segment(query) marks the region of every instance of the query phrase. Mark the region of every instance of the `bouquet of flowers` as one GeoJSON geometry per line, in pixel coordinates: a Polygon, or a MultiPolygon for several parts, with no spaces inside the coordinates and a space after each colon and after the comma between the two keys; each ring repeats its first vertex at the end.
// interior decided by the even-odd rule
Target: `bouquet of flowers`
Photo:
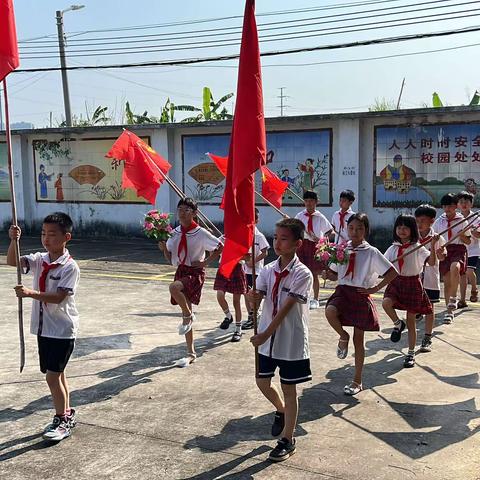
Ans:
{"type": "Polygon", "coordinates": [[[166,241],[170,237],[173,230],[172,226],[170,224],[170,219],[171,215],[167,213],[162,213],[157,210],[150,210],[145,216],[143,227],[143,230],[147,238],[153,239],[159,241],[166,241]]]}
{"type": "Polygon", "coordinates": [[[348,263],[349,259],[349,252],[346,248],[346,243],[340,243],[336,244],[328,241],[330,240],[324,237],[320,238],[316,246],[316,252],[315,259],[320,260],[329,266],[333,264],[340,265],[348,263]]]}

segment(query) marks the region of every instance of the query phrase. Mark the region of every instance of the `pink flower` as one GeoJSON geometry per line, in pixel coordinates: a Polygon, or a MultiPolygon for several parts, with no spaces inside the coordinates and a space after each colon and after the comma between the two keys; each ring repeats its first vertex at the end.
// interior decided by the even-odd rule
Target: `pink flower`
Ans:
{"type": "Polygon", "coordinates": [[[338,261],[343,262],[344,258],[345,260],[345,255],[343,251],[338,251],[337,253],[337,257],[338,261]]]}
{"type": "Polygon", "coordinates": [[[154,228],[154,227],[153,223],[149,222],[145,222],[144,226],[145,230],[150,231],[154,228]]]}
{"type": "Polygon", "coordinates": [[[166,230],[169,234],[170,233],[174,230],[173,229],[171,226],[172,225],[167,225],[166,230]]]}
{"type": "Polygon", "coordinates": [[[147,215],[151,215],[155,213],[158,213],[158,211],[154,209],[153,209],[149,211],[148,210],[147,215]]]}
{"type": "Polygon", "coordinates": [[[325,251],[321,253],[320,257],[323,262],[327,262],[330,258],[330,257],[329,253],[325,251]]]}
{"type": "Polygon", "coordinates": [[[150,217],[155,220],[159,220],[160,219],[160,215],[156,212],[154,212],[150,214],[150,217]]]}

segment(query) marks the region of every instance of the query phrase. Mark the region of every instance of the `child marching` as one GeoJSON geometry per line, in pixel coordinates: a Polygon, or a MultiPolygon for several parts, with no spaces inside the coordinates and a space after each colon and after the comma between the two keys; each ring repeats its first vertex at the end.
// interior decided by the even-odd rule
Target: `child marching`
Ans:
{"type": "MultiPolygon", "coordinates": [[[[258,276],[264,265],[264,259],[267,257],[270,246],[264,234],[255,226],[254,235],[254,241],[255,249],[254,253],[255,257],[255,267],[256,277],[258,276]]],[[[248,295],[245,295],[245,303],[248,314],[248,318],[243,324],[242,329],[245,330],[254,328],[253,311],[253,306],[249,300],[248,295]]],[[[253,285],[253,276],[252,272],[253,262],[250,255],[248,255],[245,260],[244,267],[247,281],[248,289],[251,289],[253,285]]],[[[257,225],[259,221],[259,212],[258,208],[255,208],[255,225],[257,225]]]]}
{"type": "MultiPolygon", "coordinates": [[[[75,294],[78,288],[80,269],[65,247],[72,237],[73,224],[71,218],[65,213],[57,212],[45,217],[42,227],[41,240],[46,252],[37,252],[21,257],[21,265],[25,272],[33,274],[33,290],[20,285],[15,288],[17,297],[32,298],[31,333],[37,336],[40,370],[45,375],[55,410],[55,414],[51,423],[44,428],[43,438],[50,441],[60,441],[70,436],[76,424],[76,410],[70,406],[70,392],[65,371],[74,348],[79,324],[79,317],[75,302],[75,294]]],[[[7,255],[7,265],[16,266],[15,242],[22,235],[19,226],[11,226],[9,232],[11,241],[7,255]]]]}
{"type": "Polygon", "coordinates": [[[434,266],[436,261],[436,244],[439,235],[434,236],[431,241],[432,245],[431,252],[423,246],[417,249],[419,237],[418,229],[415,217],[411,215],[399,215],[394,223],[393,234],[394,243],[385,251],[385,256],[389,261],[394,262],[399,275],[387,286],[382,304],[385,311],[395,325],[390,337],[392,342],[400,341],[402,331],[408,326],[408,352],[404,360],[404,368],[414,367],[415,363],[416,328],[416,314],[433,315],[432,305],[421,283],[420,275],[423,271],[424,265],[427,260],[430,266],[434,266]],[[406,311],[406,321],[399,319],[396,310],[406,311]]]}
{"type": "MultiPolygon", "coordinates": [[[[479,264],[480,252],[480,217],[477,217],[475,221],[473,222],[471,232],[471,243],[467,245],[467,274],[460,277],[460,295],[459,308],[463,308],[467,307],[466,299],[467,295],[467,287],[469,283],[471,286],[471,290],[470,301],[474,303],[478,301],[478,294],[476,270],[479,264]]],[[[474,199],[474,195],[466,191],[463,191],[458,195],[460,212],[464,218],[466,218],[473,214],[472,209],[474,199]]]]}
{"type": "Polygon", "coordinates": [[[345,190],[340,193],[339,202],[340,209],[333,214],[331,224],[334,230],[334,241],[336,244],[348,242],[347,223],[350,217],[355,213],[351,207],[355,200],[355,193],[351,190],[345,190]]]}
{"type": "MultiPolygon", "coordinates": [[[[225,317],[218,328],[227,330],[233,321],[233,317],[230,312],[228,303],[226,299],[226,293],[232,294],[233,298],[233,303],[235,315],[235,327],[231,342],[240,342],[242,335],[242,322],[241,299],[242,295],[246,294],[247,290],[247,282],[242,263],[238,263],[233,270],[229,279],[222,275],[218,269],[213,287],[217,294],[217,301],[224,313],[225,317]]],[[[226,238],[222,236],[220,240],[223,244],[226,238]]]]}
{"type": "Polygon", "coordinates": [[[457,212],[458,197],[450,193],[445,195],[441,199],[441,203],[444,213],[437,218],[433,225],[433,229],[437,234],[448,229],[447,234],[443,236],[447,241],[448,245],[446,246],[447,252],[446,258],[440,262],[439,269],[444,281],[444,295],[447,308],[444,318],[444,323],[449,324],[454,320],[454,311],[458,307],[457,300],[457,293],[460,280],[460,276],[465,274],[467,270],[467,252],[466,245],[470,244],[470,239],[469,232],[459,233],[469,225],[464,219],[463,215],[457,212]]]}
{"type": "Polygon", "coordinates": [[[326,265],[315,258],[316,250],[316,245],[319,239],[328,236],[332,231],[332,226],[325,216],[320,212],[316,208],[318,201],[317,193],[313,191],[305,191],[303,195],[305,209],[294,217],[300,220],[304,223],[305,229],[305,237],[297,252],[300,261],[307,266],[313,275],[313,297],[310,301],[309,309],[315,309],[319,308],[319,288],[320,290],[319,276],[322,271],[326,269],[326,265]]]}
{"type": "Polygon", "coordinates": [[[177,212],[180,225],[173,230],[172,235],[168,240],[159,242],[159,247],[167,260],[177,267],[174,280],[169,287],[172,305],[180,305],[183,319],[178,328],[178,333],[185,336],[188,355],[176,364],[181,367],[186,367],[197,359],[194,345],[193,328],[195,316],[192,310],[192,304],[199,305],[202,290],[205,279],[205,267],[220,255],[222,247],[218,239],[206,230],[198,225],[194,220],[197,210],[197,203],[191,198],[187,197],[178,201],[177,212]],[[205,255],[207,251],[212,252],[205,260],[205,255]]]}
{"type": "Polygon", "coordinates": [[[270,460],[279,462],[285,460],[295,453],[296,447],[294,435],[298,411],[298,403],[296,385],[311,380],[308,328],[308,308],[306,304],[312,287],[312,275],[308,268],[297,258],[296,251],[301,245],[305,227],[301,221],[289,218],[279,221],[276,225],[274,240],[275,253],[279,256],[277,260],[267,265],[259,274],[256,285],[256,290],[249,293],[250,300],[258,305],[263,298],[265,299],[257,334],[251,338],[252,344],[259,349],[257,386],[266,398],[272,403],[276,410],[271,432],[273,437],[282,436],[269,456],[270,460]],[[283,399],[272,381],[278,367],[283,399]]]}
{"type": "MultiPolygon", "coordinates": [[[[425,315],[425,328],[420,350],[422,352],[430,352],[432,345],[432,335],[435,316],[435,303],[439,303],[440,299],[440,284],[439,261],[445,259],[446,251],[444,247],[445,241],[443,237],[439,236],[437,244],[435,265],[430,265],[426,264],[421,275],[422,283],[426,293],[432,305],[432,313],[425,315]]],[[[428,251],[432,249],[432,242],[427,242],[435,237],[435,233],[432,227],[436,217],[436,210],[433,206],[424,204],[420,206],[415,210],[414,214],[418,227],[420,243],[425,243],[425,247],[428,251]]],[[[417,319],[424,315],[418,314],[417,319]]]]}
{"type": "Polygon", "coordinates": [[[327,302],[325,313],[328,322],[339,336],[337,351],[337,357],[344,360],[347,356],[350,336],[344,327],[353,327],[353,342],[355,349],[355,371],[353,380],[344,387],[344,394],[353,396],[363,390],[362,376],[365,356],[364,337],[366,331],[379,331],[379,316],[375,305],[370,295],[376,293],[395,278],[397,274],[392,264],[382,255],[380,251],[366,241],[369,234],[369,221],[367,215],[362,213],[356,213],[350,217],[347,223],[347,229],[349,240],[346,249],[348,256],[348,264],[332,264],[323,276],[333,281],[338,280],[338,284],[333,294],[327,302]],[[380,274],[384,278],[377,284],[380,274]]]}

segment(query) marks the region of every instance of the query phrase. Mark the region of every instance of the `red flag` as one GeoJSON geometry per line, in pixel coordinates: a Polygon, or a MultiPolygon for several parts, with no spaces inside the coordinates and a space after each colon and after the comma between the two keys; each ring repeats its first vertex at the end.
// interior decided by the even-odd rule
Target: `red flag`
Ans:
{"type": "Polygon", "coordinates": [[[124,161],[124,167],[122,179],[122,187],[136,189],[137,195],[144,198],[154,206],[158,189],[165,179],[164,177],[168,172],[171,167],[169,163],[147,144],[136,135],[128,130],[124,130],[120,137],[116,140],[106,157],[124,161]]]}
{"type": "Polygon", "coordinates": [[[207,154],[216,165],[219,171],[225,176],[227,176],[228,161],[228,157],[222,157],[211,153],[207,153],[207,154]]]}
{"type": "Polygon", "coordinates": [[[13,3],[12,0],[0,0],[0,82],[11,72],[19,66],[19,57],[15,23],[13,3]]]}
{"type": "Polygon", "coordinates": [[[288,187],[288,183],[283,181],[273,172],[266,166],[261,166],[262,176],[262,196],[266,198],[270,202],[277,208],[280,209],[282,205],[282,198],[285,191],[288,187]]]}
{"type": "Polygon", "coordinates": [[[221,274],[229,278],[232,271],[238,263],[249,251],[253,241],[254,223],[254,172],[265,164],[266,150],[266,143],[260,61],[258,38],[255,16],[255,0],[246,0],[239,64],[236,104],[231,136],[224,199],[225,205],[224,212],[224,229],[226,240],[219,269],[221,274]]]}

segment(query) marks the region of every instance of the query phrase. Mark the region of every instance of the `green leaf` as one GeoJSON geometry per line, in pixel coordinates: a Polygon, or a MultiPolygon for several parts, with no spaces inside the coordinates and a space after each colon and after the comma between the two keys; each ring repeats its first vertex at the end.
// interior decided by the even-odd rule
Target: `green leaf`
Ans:
{"type": "Polygon", "coordinates": [[[203,90],[203,113],[205,120],[210,120],[212,111],[211,109],[212,95],[211,91],[208,87],[204,87],[203,90]]]}
{"type": "Polygon", "coordinates": [[[432,104],[434,108],[444,107],[443,106],[443,104],[439,96],[435,91],[432,96],[432,104]]]}
{"type": "Polygon", "coordinates": [[[480,95],[478,91],[475,91],[475,93],[472,98],[469,104],[469,106],[478,106],[480,103],[480,95]]]}

